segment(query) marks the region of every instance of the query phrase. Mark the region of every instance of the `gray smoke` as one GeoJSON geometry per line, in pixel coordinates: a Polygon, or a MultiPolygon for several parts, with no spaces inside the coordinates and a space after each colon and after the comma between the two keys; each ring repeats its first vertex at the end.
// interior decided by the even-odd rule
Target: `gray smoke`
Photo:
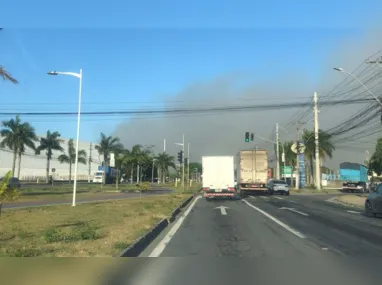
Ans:
{"type": "MultiPolygon", "coordinates": [[[[173,143],[180,142],[184,132],[187,152],[187,143],[191,143],[191,155],[192,161],[200,161],[202,155],[236,155],[239,149],[251,148],[254,144],[244,143],[244,132],[248,131],[269,139],[274,139],[275,124],[278,123],[282,126],[288,125],[289,136],[280,129],[280,136],[282,140],[292,139],[296,137],[296,132],[292,119],[292,124],[288,124],[296,113],[301,110],[296,109],[290,110],[273,110],[237,112],[227,112],[215,114],[172,115],[136,116],[117,126],[114,135],[119,136],[127,148],[135,144],[154,145],[154,150],[158,152],[163,151],[163,140],[166,139],[166,151],[174,155],[181,148],[173,143]]],[[[210,81],[192,83],[170,99],[164,99],[164,108],[198,107],[272,103],[294,102],[309,101],[315,91],[323,94],[342,80],[344,75],[333,71],[333,66],[340,66],[351,71],[370,55],[378,51],[378,36],[381,31],[374,31],[367,36],[354,37],[346,41],[323,62],[319,77],[316,85],[312,85],[304,75],[304,70],[295,71],[292,65],[290,72],[265,82],[259,82],[254,78],[248,80],[248,74],[235,74],[221,75],[210,81]],[[244,85],[242,78],[247,78],[244,85]]],[[[363,106],[339,106],[326,108],[321,111],[321,128],[325,129],[337,124],[348,117],[363,106]]],[[[333,160],[325,162],[327,166],[337,168],[340,162],[349,159],[355,162],[363,162],[365,156],[363,151],[346,151],[338,149],[333,160]]],[[[256,139],[255,144],[260,147],[273,150],[273,144],[256,139]]],[[[313,112],[308,113],[305,127],[312,129],[313,112]]],[[[364,148],[373,150],[368,143],[364,148]]]]}

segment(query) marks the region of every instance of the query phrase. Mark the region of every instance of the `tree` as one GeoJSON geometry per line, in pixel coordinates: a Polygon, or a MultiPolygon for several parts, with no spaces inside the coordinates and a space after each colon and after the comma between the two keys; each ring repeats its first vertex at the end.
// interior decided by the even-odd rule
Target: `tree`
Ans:
{"type": "Polygon", "coordinates": [[[12,76],[10,73],[5,70],[3,66],[0,66],[0,78],[1,76],[3,80],[8,81],[9,81],[14,84],[18,84],[18,81],[13,77],[12,76]]]}
{"type": "MultiPolygon", "coordinates": [[[[123,149],[123,145],[120,143],[120,139],[118,137],[106,136],[103,132],[102,134],[101,132],[100,137],[99,145],[96,145],[95,148],[101,156],[102,154],[103,156],[103,160],[105,168],[110,164],[110,153],[119,151],[123,149]]],[[[103,178],[103,183],[105,183],[105,174],[103,178]]]]}
{"type": "Polygon", "coordinates": [[[5,176],[1,179],[0,184],[0,217],[3,203],[4,200],[12,201],[18,198],[19,196],[19,192],[15,189],[10,186],[9,183],[12,176],[12,172],[10,171],[8,171],[5,176]]]}
{"type": "Polygon", "coordinates": [[[35,129],[28,123],[24,123],[20,125],[19,134],[20,132],[17,149],[18,153],[18,169],[17,176],[19,179],[20,175],[21,165],[22,156],[25,152],[26,148],[26,146],[35,151],[36,150],[35,143],[38,139],[35,133],[35,129]]]}
{"type": "MultiPolygon", "coordinates": [[[[18,84],[18,81],[14,78],[12,77],[10,73],[5,70],[3,66],[0,65],[0,77],[2,77],[4,81],[9,81],[15,84],[18,84]]],[[[0,31],[4,30],[2,29],[4,28],[0,28],[0,31]]]]}
{"type": "Polygon", "coordinates": [[[158,154],[155,158],[155,164],[158,168],[158,176],[159,176],[162,183],[163,183],[167,180],[164,178],[166,178],[168,171],[169,167],[176,169],[175,162],[175,157],[173,156],[171,156],[165,152],[162,153],[158,154]]]}
{"type": "MultiPolygon", "coordinates": [[[[61,154],[58,158],[59,162],[61,163],[65,163],[69,164],[69,184],[71,183],[72,165],[75,164],[76,158],[76,148],[75,150],[73,139],[68,140],[68,150],[67,154],[61,154]]],[[[87,155],[86,151],[82,149],[78,151],[78,163],[85,164],[86,166],[87,160],[87,155]]]]}
{"type": "Polygon", "coordinates": [[[379,138],[376,145],[375,150],[371,157],[369,161],[369,165],[368,165],[370,173],[375,172],[379,177],[382,173],[382,138],[379,138]]]}
{"type": "Polygon", "coordinates": [[[21,163],[21,159],[22,155],[25,151],[25,147],[27,146],[34,150],[35,148],[34,141],[38,140],[34,129],[30,124],[26,122],[22,123],[20,117],[16,115],[16,118],[8,121],[3,121],[1,125],[5,128],[0,131],[1,136],[4,138],[0,144],[1,147],[8,147],[13,152],[12,175],[15,176],[15,171],[17,155],[19,156],[18,175],[19,178],[21,163]]]}
{"type": "MultiPolygon", "coordinates": [[[[310,164],[311,175],[313,179],[313,176],[314,171],[313,168],[313,164],[315,160],[315,145],[316,147],[315,140],[314,131],[307,130],[305,129],[303,133],[303,141],[306,147],[305,152],[305,156],[307,157],[310,164]]],[[[332,141],[332,136],[326,132],[319,130],[319,154],[321,159],[325,160],[326,157],[332,158],[333,152],[335,149],[335,147],[332,141]]]]}
{"type": "Polygon", "coordinates": [[[137,166],[137,183],[141,181],[142,179],[142,173],[144,168],[148,166],[148,164],[152,162],[152,152],[150,147],[145,147],[139,144],[133,146],[130,152],[130,160],[131,160],[133,164],[137,166]]]}
{"type": "Polygon", "coordinates": [[[40,144],[36,149],[36,154],[39,155],[44,149],[46,152],[47,159],[46,172],[46,181],[48,184],[49,180],[50,166],[50,162],[52,158],[53,150],[62,151],[60,152],[64,151],[61,145],[62,141],[60,138],[60,133],[56,131],[52,133],[48,130],[45,137],[40,138],[40,144]]]}

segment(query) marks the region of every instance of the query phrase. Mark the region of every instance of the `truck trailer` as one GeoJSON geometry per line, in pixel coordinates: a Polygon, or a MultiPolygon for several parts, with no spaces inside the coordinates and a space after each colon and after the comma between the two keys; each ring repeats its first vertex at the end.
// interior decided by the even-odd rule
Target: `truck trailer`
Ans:
{"type": "Polygon", "coordinates": [[[340,163],[340,179],[343,183],[342,190],[349,192],[367,192],[368,172],[368,168],[362,164],[356,163],[346,162],[340,163]]]}
{"type": "Polygon", "coordinates": [[[234,156],[202,156],[202,169],[203,195],[208,201],[212,198],[220,197],[224,197],[232,199],[236,194],[235,188],[234,169],[234,156]]]}
{"type": "Polygon", "coordinates": [[[252,150],[242,150],[237,154],[238,158],[239,166],[237,170],[238,182],[238,188],[242,196],[245,196],[246,194],[255,193],[268,192],[267,183],[268,185],[268,150],[254,149],[252,150]]]}

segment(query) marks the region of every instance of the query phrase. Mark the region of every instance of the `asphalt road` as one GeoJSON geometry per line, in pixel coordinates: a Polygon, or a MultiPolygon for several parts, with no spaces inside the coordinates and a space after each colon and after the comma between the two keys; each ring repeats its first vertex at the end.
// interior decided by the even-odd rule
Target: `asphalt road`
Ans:
{"type": "Polygon", "coordinates": [[[257,196],[235,201],[219,200],[208,202],[200,198],[163,233],[142,253],[142,257],[148,256],[161,258],[144,258],[129,260],[129,265],[121,264],[119,269],[111,276],[112,284],[229,284],[233,283],[246,284],[360,284],[367,282],[380,283],[382,274],[380,268],[382,257],[382,219],[366,217],[353,208],[344,207],[325,201],[333,195],[306,196],[300,195],[289,196],[257,196]]]}
{"type": "MultiPolygon", "coordinates": [[[[30,201],[20,202],[4,203],[2,209],[11,209],[33,207],[46,206],[50,206],[64,204],[72,204],[72,199],[69,194],[68,197],[63,198],[47,199],[43,201],[30,201]]],[[[121,199],[136,198],[140,197],[140,193],[133,193],[101,193],[96,195],[88,196],[84,196],[78,195],[76,198],[76,204],[100,201],[118,200],[121,199]]],[[[157,189],[155,190],[151,190],[147,192],[142,192],[142,197],[157,195],[169,194],[174,190],[164,189],[157,189]]]]}

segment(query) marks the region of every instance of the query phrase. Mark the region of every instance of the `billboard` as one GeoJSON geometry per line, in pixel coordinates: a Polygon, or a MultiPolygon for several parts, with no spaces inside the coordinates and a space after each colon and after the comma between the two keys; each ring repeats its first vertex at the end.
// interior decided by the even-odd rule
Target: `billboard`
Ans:
{"type": "Polygon", "coordinates": [[[306,182],[305,171],[305,163],[304,154],[300,154],[298,155],[299,165],[299,187],[300,189],[305,187],[306,182]]]}

